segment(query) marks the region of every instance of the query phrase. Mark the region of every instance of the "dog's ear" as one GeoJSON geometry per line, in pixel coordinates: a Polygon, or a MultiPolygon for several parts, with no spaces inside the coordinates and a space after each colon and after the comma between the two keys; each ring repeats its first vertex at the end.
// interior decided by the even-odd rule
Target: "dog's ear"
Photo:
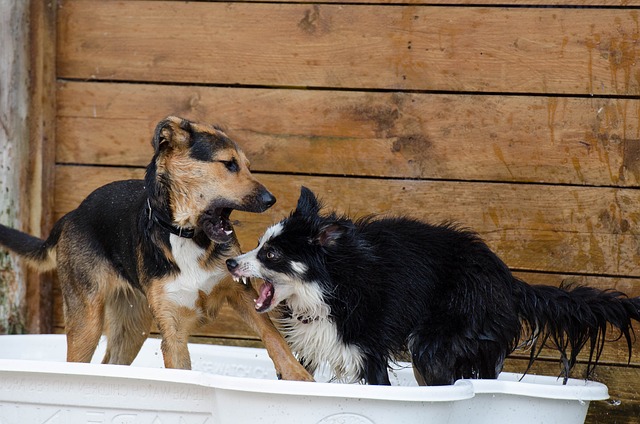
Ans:
{"type": "Polygon", "coordinates": [[[192,129],[191,124],[188,120],[173,116],[169,116],[158,123],[154,132],[154,136],[151,143],[154,149],[154,153],[156,154],[163,150],[181,144],[186,144],[189,140],[192,129]]]}
{"type": "Polygon", "coordinates": [[[309,189],[303,186],[301,188],[301,193],[298,201],[297,206],[293,214],[296,215],[307,216],[311,216],[318,215],[321,208],[321,205],[314,193],[309,189]]]}
{"type": "Polygon", "coordinates": [[[337,222],[327,224],[322,227],[321,228],[316,238],[315,237],[315,242],[321,246],[326,247],[330,247],[334,246],[339,238],[347,231],[347,227],[337,222]]]}

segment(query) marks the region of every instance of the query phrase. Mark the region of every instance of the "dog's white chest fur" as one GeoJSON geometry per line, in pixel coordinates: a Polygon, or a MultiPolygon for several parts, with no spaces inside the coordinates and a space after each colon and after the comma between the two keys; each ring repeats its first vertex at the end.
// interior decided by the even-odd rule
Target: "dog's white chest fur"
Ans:
{"type": "Polygon", "coordinates": [[[345,344],[338,333],[335,323],[327,316],[317,316],[309,320],[303,315],[298,315],[294,312],[292,318],[283,318],[278,320],[279,327],[285,336],[293,352],[297,354],[303,361],[304,365],[313,371],[328,363],[337,381],[356,382],[360,379],[364,364],[363,355],[357,346],[345,344]]]}
{"type": "Polygon", "coordinates": [[[165,285],[165,291],[167,298],[177,304],[191,309],[195,309],[197,300],[201,291],[208,295],[213,288],[226,274],[226,270],[220,269],[213,272],[201,268],[199,264],[199,260],[206,251],[191,240],[179,237],[172,234],[170,236],[170,243],[175,261],[181,271],[177,278],[165,285]]]}

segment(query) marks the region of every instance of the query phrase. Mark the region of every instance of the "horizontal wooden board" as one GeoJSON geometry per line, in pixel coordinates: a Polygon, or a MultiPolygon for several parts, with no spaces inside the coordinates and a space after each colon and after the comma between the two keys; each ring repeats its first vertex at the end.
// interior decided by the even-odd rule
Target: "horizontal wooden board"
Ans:
{"type": "MultiPolygon", "coordinates": [[[[313,189],[332,207],[340,211],[348,211],[354,216],[372,213],[388,213],[407,214],[435,222],[454,220],[478,231],[503,258],[508,265],[516,269],[581,274],[601,274],[640,277],[640,241],[636,235],[640,232],[640,191],[629,189],[534,185],[428,181],[260,175],[259,179],[269,187],[280,201],[264,214],[233,213],[240,222],[237,231],[243,246],[253,248],[258,237],[268,226],[285,216],[296,205],[300,186],[304,184],[313,189]]],[[[69,166],[58,166],[56,176],[55,215],[59,216],[73,208],[94,188],[112,180],[143,176],[142,169],[69,166]]]]}
{"type": "MultiPolygon", "coordinates": [[[[257,334],[246,325],[235,311],[228,306],[224,306],[221,310],[217,318],[209,324],[198,329],[192,336],[232,339],[259,340],[257,334]]],[[[544,274],[536,274],[537,278],[526,279],[531,284],[559,285],[563,281],[572,281],[603,289],[614,288],[624,291],[631,296],[640,296],[640,285],[636,279],[617,279],[606,277],[583,277],[572,275],[544,274]]],[[[609,341],[605,346],[600,363],[625,365],[629,363],[640,366],[640,341],[635,339],[633,344],[631,358],[624,340],[615,341],[616,333],[612,332],[609,337],[609,341]]],[[[64,327],[64,321],[61,294],[58,287],[56,286],[55,295],[53,325],[61,329],[64,327]]],[[[540,359],[558,361],[559,355],[555,349],[544,349],[539,356],[540,359]]],[[[529,351],[525,349],[518,349],[512,354],[512,358],[529,358],[529,351]]],[[[589,358],[586,350],[579,357],[580,361],[586,362],[589,358]]],[[[516,273],[521,277],[532,277],[534,274],[522,273],[516,273]]],[[[636,330],[640,329],[640,325],[636,325],[636,330]]]]}
{"type": "Polygon", "coordinates": [[[283,86],[519,93],[555,93],[593,95],[640,95],[640,72],[637,66],[639,31],[637,10],[613,8],[517,8],[306,4],[142,1],[124,1],[114,8],[111,2],[76,0],[66,0],[58,10],[57,71],[60,78],[109,80],[283,86]]]}
{"type": "MultiPolygon", "coordinates": [[[[255,341],[259,340],[258,335],[241,319],[239,314],[229,306],[225,305],[221,309],[215,320],[199,328],[192,336],[196,337],[200,337],[232,339],[237,339],[255,341]]],[[[63,303],[59,284],[56,277],[53,299],[53,312],[52,325],[60,331],[64,331],[65,321],[64,323],[63,303]]],[[[154,325],[153,331],[157,333],[157,329],[154,325]]]]}
{"type": "Polygon", "coordinates": [[[538,182],[571,184],[637,186],[640,182],[640,99],[612,99],[404,93],[375,93],[332,91],[199,87],[83,82],[61,82],[58,89],[57,158],[58,163],[146,166],[151,154],[150,140],[154,125],[166,115],[173,114],[197,121],[220,123],[239,142],[250,158],[254,170],[271,172],[466,180],[538,182]]]}
{"type": "MultiPolygon", "coordinates": [[[[386,4],[418,4],[441,5],[495,5],[504,7],[515,6],[521,7],[526,6],[556,6],[560,7],[575,6],[612,6],[627,7],[640,6],[640,1],[636,0],[531,0],[521,1],[513,0],[509,1],[499,0],[352,0],[348,1],[342,0],[323,0],[323,3],[386,4]]],[[[295,3],[316,2],[315,0],[278,0],[278,2],[286,3],[291,2],[295,3]]],[[[264,0],[243,0],[246,1],[257,1],[264,2],[264,0]]],[[[167,1],[178,1],[182,2],[185,0],[164,0],[167,1]]],[[[120,0],[109,0],[115,2],[120,0]]],[[[146,0],[149,1],[158,1],[156,0],[146,0]]]]}

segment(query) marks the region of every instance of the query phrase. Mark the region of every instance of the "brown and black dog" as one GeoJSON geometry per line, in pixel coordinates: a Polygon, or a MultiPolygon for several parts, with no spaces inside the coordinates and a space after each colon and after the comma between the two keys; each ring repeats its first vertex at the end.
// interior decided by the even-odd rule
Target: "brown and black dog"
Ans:
{"type": "Polygon", "coordinates": [[[57,222],[47,241],[4,226],[0,226],[0,245],[27,259],[29,264],[42,271],[57,269],[63,297],[67,339],[67,361],[90,362],[102,334],[107,334],[107,349],[102,363],[131,364],[147,336],[154,319],[162,336],[162,351],[166,367],[190,369],[191,365],[187,344],[189,334],[200,325],[215,317],[223,303],[227,301],[260,336],[275,365],[276,371],[282,379],[313,380],[292,354],[286,343],[265,314],[259,314],[254,307],[255,292],[246,286],[233,282],[226,270],[225,260],[240,254],[239,244],[229,218],[232,210],[263,212],[275,203],[275,197],[251,175],[247,159],[239,147],[217,127],[195,123],[176,117],[168,117],[157,125],[152,141],[154,155],[146,171],[145,179],[113,182],[95,190],[80,205],[57,222]]]}

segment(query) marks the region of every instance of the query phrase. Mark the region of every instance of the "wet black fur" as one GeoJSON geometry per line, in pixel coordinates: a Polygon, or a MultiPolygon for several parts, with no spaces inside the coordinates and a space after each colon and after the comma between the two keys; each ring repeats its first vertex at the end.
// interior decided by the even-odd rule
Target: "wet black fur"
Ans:
{"type": "Polygon", "coordinates": [[[368,217],[355,221],[343,216],[319,214],[321,206],[312,192],[303,187],[297,208],[283,223],[283,232],[267,242],[258,256],[264,266],[295,275],[295,271],[288,268],[290,261],[303,262],[308,268],[301,281],[316,281],[322,286],[324,298],[344,344],[356,344],[366,356],[366,363],[360,377],[370,384],[389,384],[387,369],[389,362],[408,347],[415,367],[428,385],[447,385],[461,378],[497,378],[505,359],[521,342],[521,333],[532,344],[531,363],[545,344],[557,348],[561,355],[562,373],[566,381],[580,351],[586,347],[590,353],[587,377],[600,357],[609,325],[615,327],[627,341],[630,355],[633,334],[631,320],[640,320],[640,298],[627,298],[623,293],[580,286],[572,287],[532,286],[513,276],[508,268],[475,233],[452,224],[433,225],[405,217],[368,217]],[[275,253],[270,261],[265,254],[270,250],[275,253]]]}

